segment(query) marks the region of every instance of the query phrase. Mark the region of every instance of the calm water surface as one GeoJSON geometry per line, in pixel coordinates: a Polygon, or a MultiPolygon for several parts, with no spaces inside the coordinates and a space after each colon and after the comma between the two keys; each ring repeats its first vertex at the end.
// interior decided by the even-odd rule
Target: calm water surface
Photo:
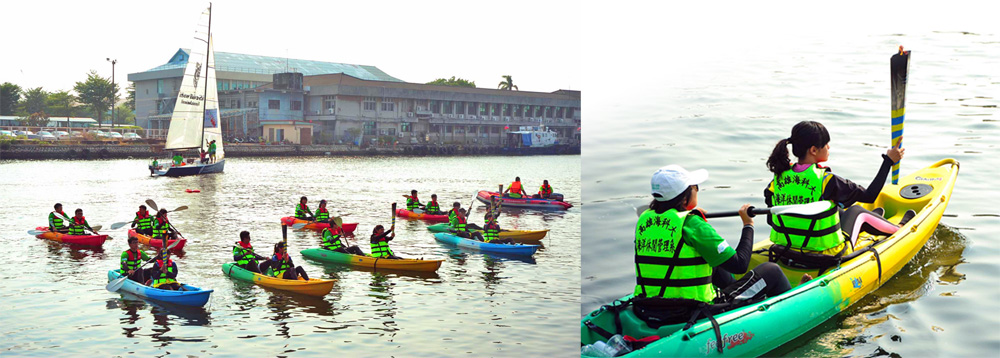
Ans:
{"type": "MultiPolygon", "coordinates": [[[[708,168],[709,180],[700,186],[699,205],[709,210],[737,210],[741,204],[763,205],[763,189],[771,178],[764,163],[778,139],[788,137],[792,126],[803,119],[821,121],[832,135],[829,165],[837,174],[866,186],[873,178],[890,141],[889,57],[900,43],[912,51],[907,99],[902,172],[908,173],[950,156],[961,162],[959,180],[940,226],[921,252],[891,280],[868,297],[798,339],[774,351],[770,355],[826,357],[837,356],[997,356],[1000,352],[1000,286],[996,281],[1000,273],[1000,210],[997,206],[998,128],[997,97],[1000,93],[1000,37],[990,34],[932,32],[852,36],[784,42],[766,37],[748,39],[746,43],[712,41],[694,30],[664,37],[691,39],[688,43],[737,47],[731,52],[695,51],[678,41],[661,41],[661,56],[645,56],[649,48],[631,49],[626,58],[608,55],[601,60],[634,61],[632,67],[656,69],[621,81],[604,80],[587,96],[589,112],[584,139],[584,194],[582,315],[632,291],[634,286],[633,235],[636,216],[634,208],[649,203],[649,178],[657,168],[674,162],[689,169],[708,168]]],[[[735,218],[712,220],[713,227],[733,245],[737,243],[742,222],[735,218]]],[[[766,239],[769,230],[764,218],[756,218],[756,239],[766,239]]],[[[654,34],[659,28],[652,23],[648,27],[654,34]]]]}
{"type": "Polygon", "coordinates": [[[5,247],[0,273],[5,284],[0,296],[0,355],[191,356],[317,356],[338,353],[366,356],[520,356],[571,352],[577,349],[576,313],[579,302],[580,207],[563,212],[511,211],[500,217],[504,228],[551,229],[534,258],[514,259],[454,249],[435,241],[422,221],[397,220],[398,234],[391,247],[401,256],[446,259],[436,274],[374,273],[307,261],[297,252],[320,245],[318,233],[289,231],[292,259],[312,276],[339,280],[331,293],[322,298],[302,297],[231,280],[223,275],[219,266],[232,260],[231,248],[241,230],[249,230],[258,250],[264,251],[281,238],[279,218],[291,215],[298,197],[308,195],[313,210],[322,197],[330,201],[330,212],[343,214],[346,222],[360,222],[355,240],[368,253],[367,235],[376,224],[390,225],[392,202],[406,203],[401,195],[417,188],[425,202],[435,192],[443,206],[457,200],[468,206],[475,192],[521,177],[530,193],[545,178],[571,202],[580,203],[580,156],[535,157],[360,158],[230,158],[224,174],[181,178],[149,178],[143,160],[0,162],[0,247],[5,247]],[[190,206],[170,219],[190,241],[178,261],[181,281],[216,291],[204,310],[181,309],[105,291],[107,270],[118,267],[120,253],[127,247],[125,230],[109,231],[109,223],[130,220],[144,199],[153,198],[160,207],[190,206]],[[74,248],[29,236],[25,231],[44,224],[53,203],[61,201],[68,212],[82,206],[90,224],[103,224],[113,239],[100,250],[74,248]],[[202,193],[188,194],[184,189],[200,189],[202,193]]]}

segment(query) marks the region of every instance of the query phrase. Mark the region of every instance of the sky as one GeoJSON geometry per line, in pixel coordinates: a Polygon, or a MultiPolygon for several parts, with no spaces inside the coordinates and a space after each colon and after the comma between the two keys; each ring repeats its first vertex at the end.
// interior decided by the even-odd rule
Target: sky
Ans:
{"type": "MultiPolygon", "coordinates": [[[[509,74],[521,91],[551,92],[560,89],[581,89],[580,68],[580,7],[569,1],[500,1],[488,3],[454,1],[296,1],[215,0],[213,4],[212,28],[216,51],[375,66],[394,77],[409,82],[423,83],[453,76],[474,81],[478,87],[495,88],[509,74]]],[[[128,73],[142,72],[167,62],[179,48],[190,48],[199,16],[208,1],[34,1],[0,1],[0,25],[5,29],[0,52],[0,82],[11,82],[25,89],[42,86],[46,91],[69,90],[92,70],[110,78],[113,67],[107,58],[117,59],[115,79],[124,90],[128,73]]]]}

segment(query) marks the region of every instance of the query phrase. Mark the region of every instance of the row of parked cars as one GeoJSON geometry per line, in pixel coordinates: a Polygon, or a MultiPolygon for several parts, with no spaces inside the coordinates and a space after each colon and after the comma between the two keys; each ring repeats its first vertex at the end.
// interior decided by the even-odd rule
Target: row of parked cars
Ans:
{"type": "MultiPolygon", "coordinates": [[[[69,139],[74,138],[83,138],[83,132],[74,130],[71,134],[65,131],[40,131],[36,133],[30,131],[12,130],[14,131],[4,130],[0,130],[0,137],[11,137],[24,136],[28,139],[53,140],[69,139]]],[[[135,133],[121,133],[112,131],[92,130],[90,132],[100,138],[105,138],[123,140],[142,140],[141,136],[135,133]]]]}

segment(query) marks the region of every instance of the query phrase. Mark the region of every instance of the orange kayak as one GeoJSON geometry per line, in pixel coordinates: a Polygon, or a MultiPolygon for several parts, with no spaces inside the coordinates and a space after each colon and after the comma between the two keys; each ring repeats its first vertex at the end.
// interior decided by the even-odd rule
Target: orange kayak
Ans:
{"type": "MultiPolygon", "coordinates": [[[[304,220],[293,217],[283,217],[280,222],[289,226],[300,223],[306,223],[306,225],[301,229],[305,229],[317,231],[321,231],[326,228],[330,228],[330,224],[326,223],[317,223],[313,221],[304,220]]],[[[354,232],[358,225],[358,223],[343,223],[342,226],[344,232],[349,234],[354,232]]]]}

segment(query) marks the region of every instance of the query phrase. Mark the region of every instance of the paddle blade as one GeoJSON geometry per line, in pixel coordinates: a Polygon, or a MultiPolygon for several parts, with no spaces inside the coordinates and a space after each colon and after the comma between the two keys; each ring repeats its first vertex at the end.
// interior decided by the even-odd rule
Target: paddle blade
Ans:
{"type": "Polygon", "coordinates": [[[145,202],[149,208],[156,212],[158,211],[158,208],[155,202],[151,199],[147,199],[145,202]]]}
{"type": "Polygon", "coordinates": [[[301,229],[308,224],[304,223],[298,223],[293,225],[292,224],[292,228],[296,230],[301,229]]]}
{"type": "Polygon", "coordinates": [[[167,246],[167,250],[173,249],[175,247],[180,243],[180,240],[175,240],[167,246]]]}
{"type": "Polygon", "coordinates": [[[124,276],[120,278],[110,282],[107,284],[106,289],[111,292],[115,292],[119,290],[124,284],[127,279],[127,276],[124,276]]]}
{"type": "Polygon", "coordinates": [[[174,212],[186,210],[188,209],[188,206],[181,206],[173,210],[170,211],[173,212],[174,212]]]}
{"type": "Polygon", "coordinates": [[[282,237],[284,242],[287,242],[287,225],[282,224],[282,237]]]}
{"type": "Polygon", "coordinates": [[[118,222],[111,224],[110,228],[113,230],[116,230],[122,227],[131,223],[132,222],[118,222]]]}
{"type": "Polygon", "coordinates": [[[343,219],[339,217],[335,217],[331,219],[334,222],[338,228],[342,227],[343,221],[343,219]]]}
{"type": "MultiPolygon", "coordinates": [[[[904,51],[900,45],[899,52],[893,55],[890,60],[891,84],[891,145],[895,148],[900,148],[903,134],[904,121],[905,115],[905,93],[908,74],[908,68],[910,55],[910,51],[904,51]]],[[[899,175],[899,162],[895,162],[892,167],[892,184],[897,184],[899,175]]]]}
{"type": "Polygon", "coordinates": [[[394,228],[394,227],[396,216],[395,214],[397,209],[397,203],[392,203],[391,222],[392,222],[391,227],[394,228]]]}
{"type": "Polygon", "coordinates": [[[28,230],[27,232],[28,234],[36,236],[39,235],[46,233],[47,231],[32,230],[28,230]]]}
{"type": "Polygon", "coordinates": [[[90,228],[95,232],[100,230],[104,227],[101,225],[95,225],[90,228]]]}

